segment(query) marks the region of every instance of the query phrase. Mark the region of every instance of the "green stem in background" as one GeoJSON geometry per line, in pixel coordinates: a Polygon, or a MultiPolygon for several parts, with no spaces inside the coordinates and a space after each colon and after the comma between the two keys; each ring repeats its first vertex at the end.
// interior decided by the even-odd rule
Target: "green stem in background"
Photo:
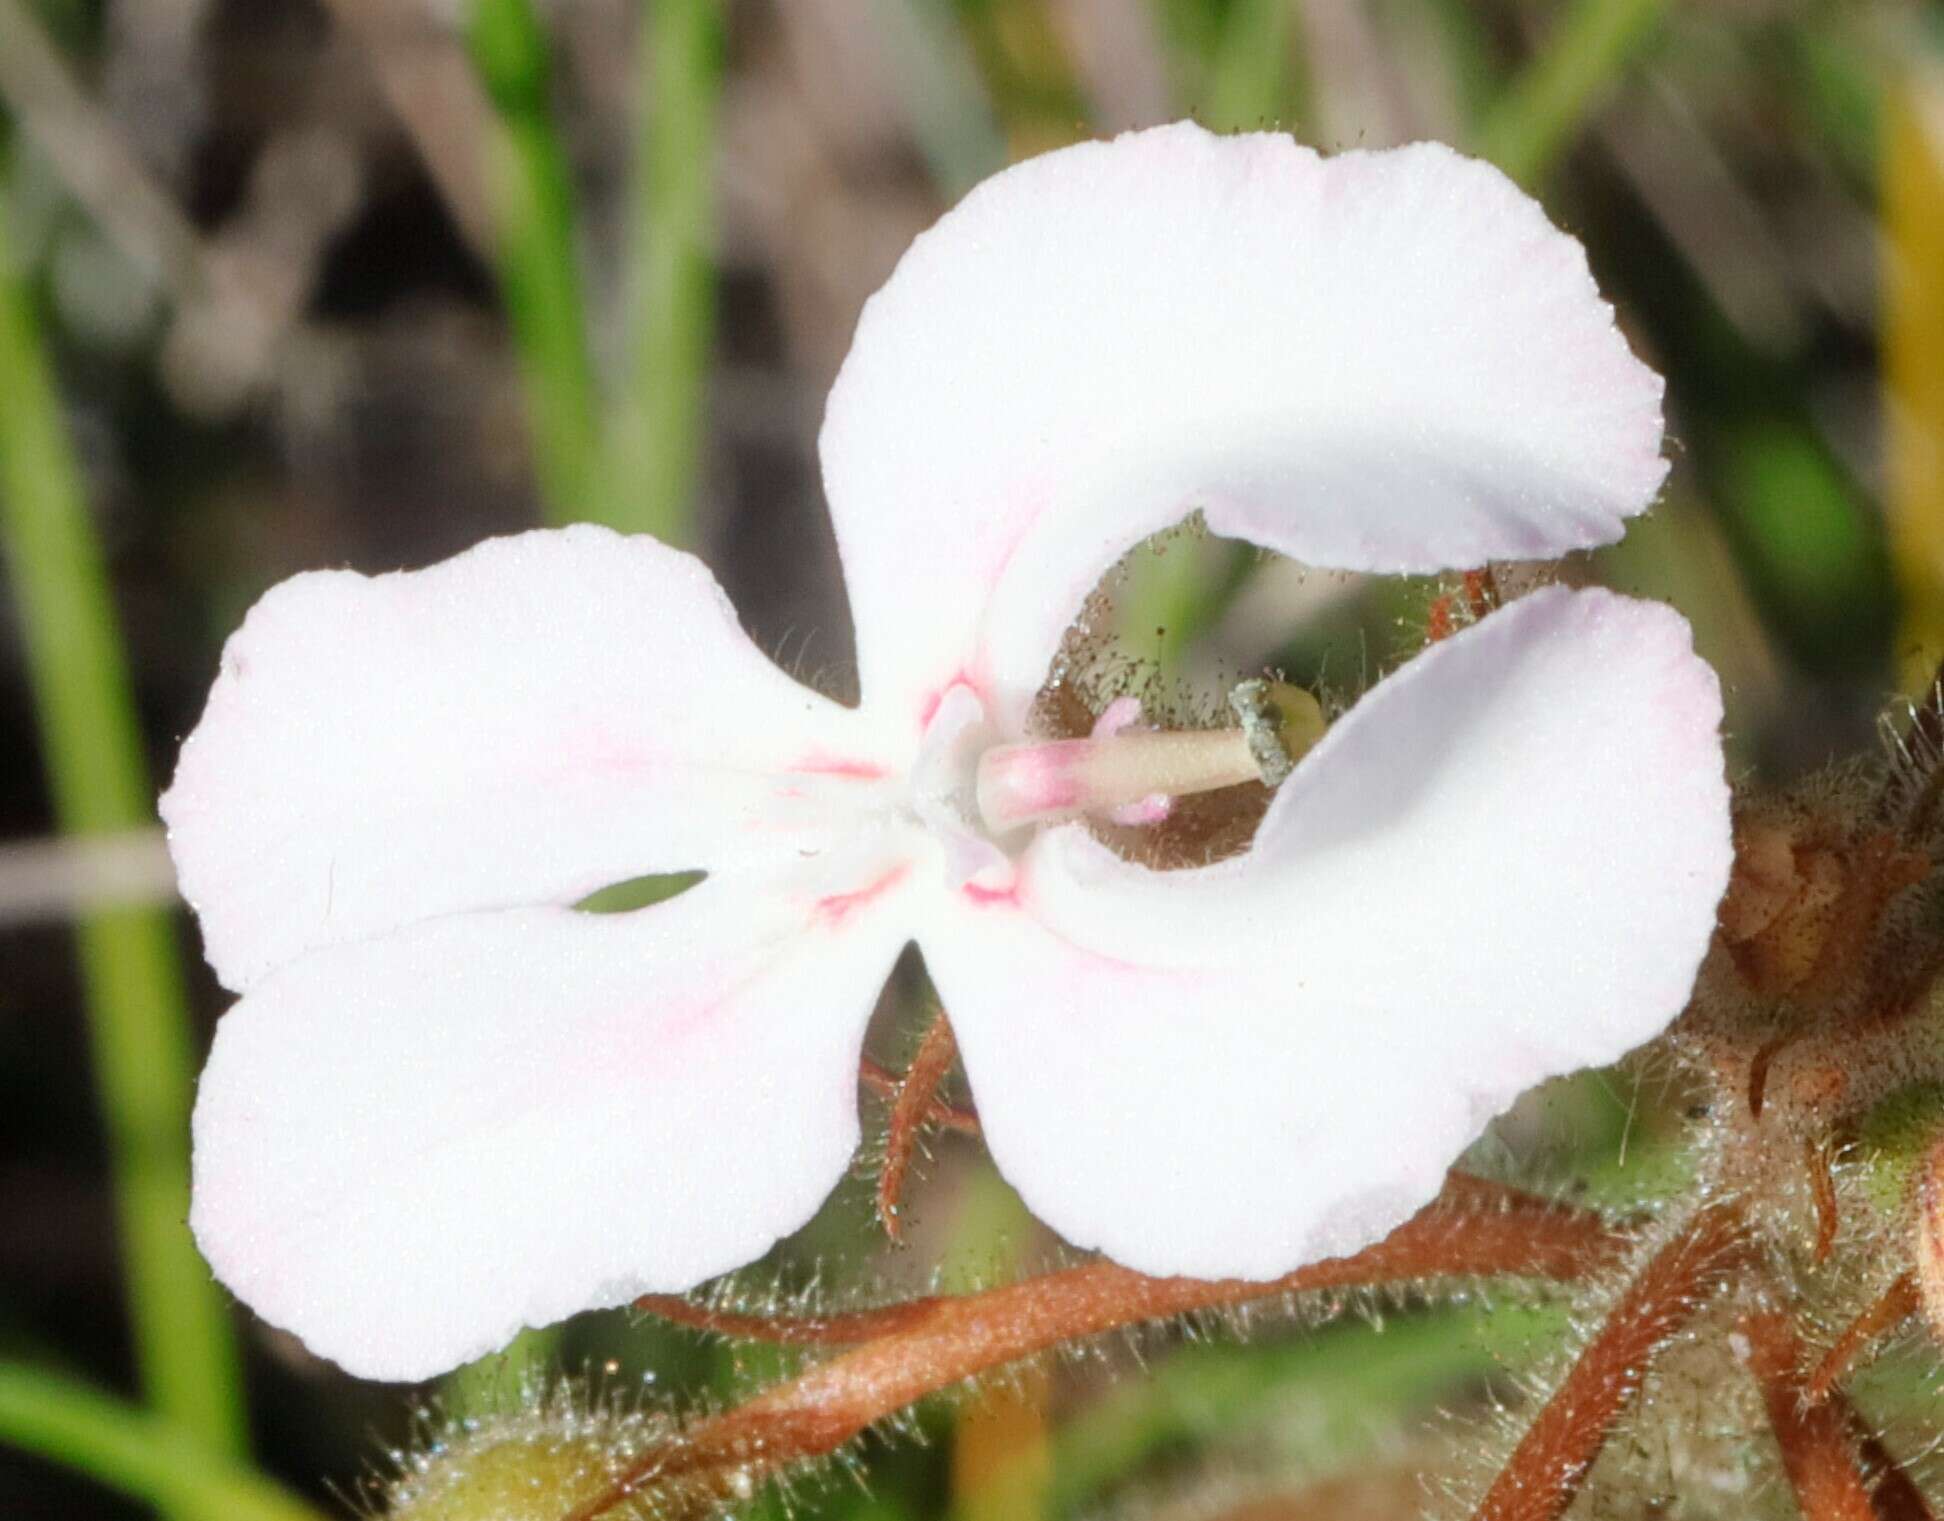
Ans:
{"type": "MultiPolygon", "coordinates": [[[[1050,1395],[1044,1369],[1016,1369],[1013,1382],[989,1391],[983,1402],[953,1414],[952,1521],[1041,1521],[1049,1515],[1047,1491],[1051,1476],[1046,1414],[1050,1395]]],[[[980,1164],[965,1181],[938,1285],[944,1293],[971,1293],[994,1282],[1016,1277],[1024,1270],[1036,1226],[1018,1195],[988,1162],[980,1164]]]]}
{"type": "Polygon", "coordinates": [[[1289,0],[1235,0],[1215,46],[1207,73],[1206,94],[1198,114],[1203,124],[1218,132],[1292,128],[1301,106],[1294,65],[1293,8],[1289,0]]]}
{"type": "Polygon", "coordinates": [[[616,528],[653,533],[667,543],[685,546],[694,540],[692,502],[702,435],[714,314],[713,169],[722,52],[716,0],[649,0],[642,19],[641,94],[634,164],[629,371],[609,422],[610,502],[616,528]]]}
{"type": "Polygon", "coordinates": [[[568,161],[551,116],[551,57],[547,39],[530,0],[474,0],[469,37],[472,54],[502,128],[486,145],[489,187],[499,214],[500,280],[525,387],[536,472],[547,517],[552,521],[609,520],[602,456],[598,392],[590,345],[576,234],[575,198],[568,161]]]}
{"type": "Polygon", "coordinates": [[[941,198],[951,203],[1007,163],[1006,138],[987,92],[974,55],[951,0],[869,0],[870,22],[891,68],[892,83],[903,104],[912,134],[941,198]]]}
{"type": "Polygon", "coordinates": [[[1496,1303],[1487,1308],[1433,1308],[1398,1316],[1379,1325],[1342,1324],[1263,1345],[1213,1343],[1183,1345],[1156,1362],[1142,1378],[1125,1380],[1061,1425],[1054,1439],[1051,1514],[1065,1516],[1098,1512],[1105,1498],[1158,1457],[1185,1449],[1241,1457],[1261,1450],[1268,1430],[1283,1463],[1313,1482],[1365,1463],[1404,1416],[1428,1410],[1470,1382],[1526,1367],[1562,1342],[1571,1325],[1564,1308],[1496,1303]]]}
{"type": "Polygon", "coordinates": [[[526,1328],[502,1349],[460,1367],[439,1381],[439,1403],[452,1418],[487,1417],[521,1409],[531,1391],[555,1377],[560,1363],[560,1327],[526,1328]]]}
{"type": "Polygon", "coordinates": [[[213,1450],[185,1427],[152,1415],[70,1379],[40,1369],[0,1362],[0,1440],[80,1471],[103,1484],[173,1515],[206,1521],[322,1521],[319,1513],[269,1480],[213,1450]]]}
{"type": "Polygon", "coordinates": [[[1462,122],[1475,123],[1497,91],[1499,70],[1486,18],[1479,13],[1473,0],[1427,0],[1426,7],[1440,42],[1445,71],[1453,89],[1462,122]]]}
{"type": "Polygon", "coordinates": [[[1670,8],[1670,0],[1577,0],[1555,22],[1543,49],[1508,87],[1481,124],[1471,147],[1528,187],[1542,180],[1584,123],[1633,60],[1653,38],[1670,8]]]}
{"type": "MultiPolygon", "coordinates": [[[[216,1452],[241,1452],[245,1439],[237,1355],[228,1313],[185,1228],[189,1194],[187,1152],[192,1046],[179,953],[170,919],[160,910],[128,908],[90,914],[78,926],[82,977],[114,1183],[120,1241],[138,1364],[148,1397],[158,1410],[216,1452]]],[[[154,806],[105,570],[27,290],[11,263],[0,221],[0,532],[22,624],[49,785],[60,827],[71,834],[115,833],[154,823],[154,806]]]]}
{"type": "Polygon", "coordinates": [[[1090,105],[1071,58],[1064,32],[1045,0],[951,0],[948,5],[957,34],[969,48],[999,130],[1004,151],[1001,163],[1020,160],[1087,137],[1090,105]]]}

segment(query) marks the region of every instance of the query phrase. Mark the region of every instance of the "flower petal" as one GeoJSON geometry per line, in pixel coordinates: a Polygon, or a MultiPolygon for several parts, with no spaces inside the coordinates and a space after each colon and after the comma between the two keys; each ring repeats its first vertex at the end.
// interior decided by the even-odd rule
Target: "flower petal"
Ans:
{"type": "Polygon", "coordinates": [[[1581,247],[1496,169],[1436,145],[1322,158],[1278,134],[1223,138],[1186,123],[1047,154],[991,178],[915,244],[864,313],[829,406],[820,447],[855,619],[866,701],[917,708],[964,667],[1010,727],[1043,680],[1060,636],[1105,568],[1133,543],[1200,508],[1213,528],[1321,566],[1392,573],[1476,566],[1494,558],[1540,558],[1615,539],[1663,481],[1659,378],[1633,358],[1591,280],[1581,247]]]}
{"type": "Polygon", "coordinates": [[[491,540],[428,570],[369,578],[344,571],[303,574],[268,592],[225,648],[220,675],[162,806],[185,895],[200,915],[210,961],[226,985],[239,990],[304,951],[459,910],[575,901],[598,887],[639,875],[788,858],[836,837],[894,761],[875,752],[866,720],[785,677],[752,645],[702,562],[649,539],[580,527],[491,540]]]}
{"type": "Polygon", "coordinates": [[[1367,695],[1282,786],[1248,854],[1191,872],[1154,873],[1115,856],[1076,825],[1044,834],[1023,861],[1016,908],[965,892],[919,938],[954,1023],[993,1157],[1037,1213],[1072,1239],[1149,1273],[1265,1277],[1372,1242],[1432,1196],[1446,1168],[1492,1116],[1539,1079],[1611,1060],[1657,1033],[1683,1005],[1708,940],[1731,857],[1716,683],[1672,611],[1608,594],[1547,589],[1422,654],[1367,695]]]}
{"type": "Polygon", "coordinates": [[[709,880],[674,901],[636,914],[595,916],[548,908],[462,915],[315,952],[265,980],[224,1017],[196,1102],[192,1228],[218,1276],[260,1314],[356,1374],[381,1379],[423,1379],[504,1344],[518,1329],[654,1291],[677,1291],[750,1260],[807,1219],[843,1172],[858,1140],[856,1066],[864,1026],[908,928],[895,909],[811,921],[738,885],[709,880]]]}

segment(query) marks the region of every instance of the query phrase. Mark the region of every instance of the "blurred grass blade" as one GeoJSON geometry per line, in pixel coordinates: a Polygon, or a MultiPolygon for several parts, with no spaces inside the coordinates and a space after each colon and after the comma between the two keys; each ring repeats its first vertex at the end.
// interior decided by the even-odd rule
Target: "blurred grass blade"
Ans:
{"type": "MultiPolygon", "coordinates": [[[[1034,1521],[1045,1516],[1052,1473],[1048,1411],[1053,1389],[1044,1369],[1029,1364],[982,1393],[979,1399],[954,1412],[951,1460],[952,1521],[1034,1521]]],[[[940,1280],[943,1292],[969,1292],[981,1284],[1017,1276],[1036,1226],[1016,1193],[990,1165],[981,1165],[965,1183],[940,1280]]]]}
{"type": "Polygon", "coordinates": [[[1206,75],[1206,91],[1198,116],[1204,125],[1215,131],[1247,131],[1290,126],[1300,112],[1293,59],[1292,11],[1295,0],[1235,0],[1223,26],[1206,75]]]}
{"type": "Polygon", "coordinates": [[[1006,1381],[987,1390],[955,1420],[950,1461],[952,1496],[951,1521],[1032,1521],[1047,1514],[1047,1499],[1052,1477],[1049,1409],[1052,1402],[1052,1380],[1045,1366],[1030,1364],[1013,1372],[1006,1381]]]}
{"type": "Polygon", "coordinates": [[[1541,181],[1633,60],[1653,38],[1670,8],[1670,0],[1577,0],[1552,23],[1551,33],[1540,51],[1487,114],[1471,148],[1529,187],[1541,181]]]}
{"type": "Polygon", "coordinates": [[[195,1521],[319,1521],[320,1514],[268,1479],[210,1449],[186,1429],[52,1372],[0,1361],[0,1440],[74,1469],[137,1500],[195,1521]]]}
{"type": "MultiPolygon", "coordinates": [[[[192,1049],[179,955],[170,919],[159,910],[129,907],[92,913],[78,922],[81,968],[114,1183],[124,1274],[142,1383],[155,1407],[216,1452],[242,1451],[244,1430],[235,1345],[226,1309],[184,1226],[189,1197],[187,1155],[192,1049]]],[[[0,530],[22,625],[50,789],[61,828],[71,834],[115,834],[154,823],[154,808],[107,580],[28,293],[8,254],[4,221],[0,221],[0,530]]]]}
{"type": "Polygon", "coordinates": [[[1899,646],[1906,686],[1921,687],[1931,676],[1944,649],[1944,66],[1917,69],[1894,95],[1883,175],[1886,258],[1883,327],[1888,435],[1888,507],[1897,573],[1904,600],[1904,624],[1899,646]]]}
{"type": "Polygon", "coordinates": [[[1044,0],[956,0],[957,28],[968,43],[1003,135],[1005,162],[1015,162],[1088,137],[1089,101],[1076,72],[1063,29],[1044,0]]]}
{"type": "Polygon", "coordinates": [[[489,1416],[521,1409],[529,1393],[546,1385],[559,1374],[560,1327],[525,1328],[504,1348],[456,1369],[439,1381],[439,1402],[447,1413],[455,1419],[489,1416]]]}
{"type": "Polygon", "coordinates": [[[650,0],[642,20],[639,121],[635,145],[629,375],[610,422],[611,502],[615,527],[652,533],[673,545],[693,543],[692,503],[704,417],[714,312],[713,179],[722,51],[716,0],[650,0]]]}
{"type": "Polygon", "coordinates": [[[1889,596],[1890,574],[1879,524],[1836,459],[1808,428],[1777,416],[1725,422],[1714,470],[1720,507],[1726,514],[1744,570],[1760,600],[1795,639],[1831,656],[1869,629],[1875,631],[1867,657],[1860,648],[1852,660],[1880,659],[1889,624],[1882,611],[1889,596]]]}
{"type": "Polygon", "coordinates": [[[1426,8],[1441,44],[1439,50],[1462,122],[1472,123],[1480,117],[1497,89],[1497,67],[1487,18],[1476,9],[1473,0],[1426,0],[1426,8]]]}
{"type": "Polygon", "coordinates": [[[985,90],[970,44],[960,27],[951,0],[870,0],[869,10],[915,140],[937,190],[948,201],[953,201],[1007,162],[1005,140],[985,90]]]}
{"type": "Polygon", "coordinates": [[[489,191],[497,208],[500,280],[526,392],[536,472],[547,516],[553,521],[611,520],[604,478],[597,383],[590,347],[576,230],[575,196],[568,162],[551,115],[551,55],[545,33],[530,0],[474,0],[469,37],[472,53],[502,128],[487,143],[489,191]]]}
{"type": "Polygon", "coordinates": [[[1097,1509],[1104,1494],[1140,1475],[1144,1464],[1189,1448],[1209,1457],[1209,1443],[1220,1444],[1239,1460],[1261,1449],[1270,1430],[1281,1460],[1313,1480],[1365,1463],[1405,1418],[1420,1414],[1474,1380],[1518,1369],[1555,1348],[1570,1328],[1564,1309],[1509,1304],[1428,1310],[1388,1321],[1383,1327],[1347,1323],[1259,1345],[1191,1344],[1178,1348],[1137,1379],[1124,1380],[1061,1427],[1054,1444],[1053,1514],[1070,1515],[1097,1509]]]}

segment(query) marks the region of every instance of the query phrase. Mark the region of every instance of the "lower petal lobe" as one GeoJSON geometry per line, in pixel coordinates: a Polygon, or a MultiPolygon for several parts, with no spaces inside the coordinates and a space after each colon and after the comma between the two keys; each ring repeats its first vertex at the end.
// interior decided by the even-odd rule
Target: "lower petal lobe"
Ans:
{"type": "Polygon", "coordinates": [[[750,1260],[808,1219],[843,1172],[858,1142],[856,1066],[864,1027],[908,931],[894,893],[836,924],[783,895],[713,878],[671,902],[633,914],[596,916],[548,908],[457,915],[363,942],[320,949],[263,981],[223,1018],[196,1104],[192,1228],[218,1276],[257,1313],[358,1375],[421,1380],[499,1347],[519,1329],[655,1291],[677,1291],[750,1260]]]}
{"type": "Polygon", "coordinates": [[[1543,1077],[1609,1061],[1656,1034],[1682,1007],[1711,933],[1731,854],[1715,676],[1693,655],[1685,622],[1666,608],[1600,593],[1546,589],[1421,654],[1341,719],[1280,788],[1247,853],[1208,867],[1157,873],[1116,856],[1078,825],[1045,832],[1023,861],[1018,890],[1006,901],[945,898],[919,939],[956,1031],[993,1158],[1038,1214],[1073,1239],[1148,1273],[1267,1277],[1374,1241],[1432,1197],[1446,1168],[1490,1117],[1543,1077]]]}

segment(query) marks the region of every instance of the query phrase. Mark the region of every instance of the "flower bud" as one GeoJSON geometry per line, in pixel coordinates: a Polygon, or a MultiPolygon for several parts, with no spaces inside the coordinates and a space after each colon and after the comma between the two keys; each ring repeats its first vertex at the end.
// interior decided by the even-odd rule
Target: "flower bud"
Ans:
{"type": "MultiPolygon", "coordinates": [[[[642,1454],[656,1445],[679,1440],[673,1421],[660,1413],[631,1410],[566,1384],[524,1393],[516,1409],[433,1427],[415,1448],[396,1456],[398,1474],[383,1485],[387,1515],[398,1521],[554,1521],[607,1492],[642,1454]]],[[[616,1521],[641,1521],[666,1514],[665,1496],[650,1488],[606,1513],[616,1521]]]]}
{"type": "Polygon", "coordinates": [[[1735,859],[1728,889],[1718,911],[1719,931],[1749,989],[1765,998],[1807,998],[1840,985],[1868,953],[1886,907],[1904,889],[1924,879],[1930,867],[1926,857],[1904,848],[1887,832],[1851,838],[1833,828],[1806,821],[1743,818],[1735,829],[1735,859]]]}
{"type": "Polygon", "coordinates": [[[1744,979],[1755,992],[1767,997],[1783,997],[1807,981],[1823,951],[1834,910],[1845,886],[1842,862],[1832,850],[1804,845],[1788,825],[1760,821],[1740,824],[1735,833],[1735,858],[1729,886],[1718,912],[1721,932],[1744,979]]]}

